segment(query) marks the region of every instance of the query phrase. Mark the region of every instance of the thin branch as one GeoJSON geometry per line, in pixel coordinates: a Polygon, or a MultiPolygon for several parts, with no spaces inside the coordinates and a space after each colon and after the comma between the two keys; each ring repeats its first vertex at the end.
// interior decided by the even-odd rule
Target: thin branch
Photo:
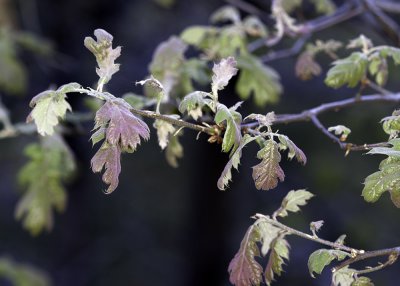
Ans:
{"type": "Polygon", "coordinates": [[[373,15],[382,27],[387,33],[396,43],[397,45],[400,44],[400,36],[399,32],[400,30],[400,26],[389,16],[377,6],[376,1],[368,0],[363,0],[364,5],[369,12],[373,15]]]}
{"type": "Polygon", "coordinates": [[[272,51],[261,57],[260,59],[265,63],[280,59],[287,58],[294,55],[298,54],[300,52],[307,41],[310,38],[311,34],[307,34],[305,35],[304,35],[298,39],[297,40],[291,48],[281,50],[277,51],[272,51]]]}
{"type": "Polygon", "coordinates": [[[400,3],[394,3],[396,2],[389,1],[379,0],[381,1],[377,1],[376,4],[379,8],[389,13],[400,13],[400,3]]]}
{"type": "Polygon", "coordinates": [[[313,236],[314,235],[310,234],[297,230],[286,225],[280,222],[262,214],[257,214],[256,213],[255,218],[260,219],[262,219],[268,223],[285,231],[289,234],[295,235],[303,238],[309,240],[325,245],[326,245],[335,249],[339,249],[353,254],[364,253],[364,251],[349,247],[342,244],[333,242],[313,236]]]}
{"type": "Polygon", "coordinates": [[[331,139],[340,146],[341,149],[345,149],[347,144],[341,141],[340,140],[340,139],[330,132],[327,129],[319,120],[317,117],[318,116],[313,115],[312,117],[311,115],[311,120],[316,127],[324,134],[329,138],[331,139]]]}

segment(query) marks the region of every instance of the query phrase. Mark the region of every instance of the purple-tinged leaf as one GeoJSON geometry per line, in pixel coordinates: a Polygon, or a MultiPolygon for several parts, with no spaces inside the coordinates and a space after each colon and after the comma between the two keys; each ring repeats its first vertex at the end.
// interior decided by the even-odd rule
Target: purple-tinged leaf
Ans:
{"type": "Polygon", "coordinates": [[[275,188],[278,184],[278,180],[283,181],[285,176],[283,171],[279,164],[281,157],[280,152],[279,154],[277,143],[271,139],[267,141],[266,146],[257,153],[257,157],[263,161],[257,165],[253,167],[253,178],[257,189],[268,190],[275,188]]]}
{"type": "Polygon", "coordinates": [[[140,137],[148,141],[149,137],[149,128],[143,121],[131,113],[129,109],[131,106],[121,99],[117,99],[113,101],[107,101],[97,112],[95,118],[95,129],[101,128],[107,125],[106,134],[106,140],[112,145],[119,145],[124,150],[126,149],[135,150],[137,145],[140,144],[140,137]]]}
{"type": "Polygon", "coordinates": [[[119,183],[119,179],[118,178],[121,171],[121,167],[120,160],[121,150],[118,145],[109,145],[106,141],[100,148],[94,156],[91,161],[91,165],[93,172],[101,172],[104,166],[105,171],[102,177],[103,181],[109,186],[106,192],[108,194],[114,191],[117,187],[119,183]]]}
{"type": "Polygon", "coordinates": [[[243,239],[239,250],[231,261],[228,268],[228,272],[230,273],[230,282],[236,286],[246,286],[259,285],[262,281],[262,267],[255,259],[256,256],[259,256],[259,249],[256,243],[260,241],[260,237],[258,227],[252,224],[247,231],[243,239]]]}

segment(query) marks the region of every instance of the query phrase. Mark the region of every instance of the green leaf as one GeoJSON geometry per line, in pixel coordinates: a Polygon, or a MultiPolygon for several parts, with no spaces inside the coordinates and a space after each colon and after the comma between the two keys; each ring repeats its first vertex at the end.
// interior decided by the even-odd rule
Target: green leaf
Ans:
{"type": "Polygon", "coordinates": [[[382,154],[390,156],[381,162],[378,171],[368,176],[365,180],[362,195],[367,202],[376,202],[381,196],[384,192],[389,191],[392,201],[396,206],[396,207],[400,207],[400,139],[396,138],[388,142],[394,146],[390,148],[382,147],[374,148],[367,154],[382,154]]]}
{"type": "Polygon", "coordinates": [[[353,52],[349,57],[342,59],[334,61],[333,64],[334,65],[328,72],[327,76],[325,80],[325,84],[331,87],[336,88],[343,87],[341,86],[346,85],[349,87],[356,87],[365,76],[367,69],[368,62],[368,58],[363,53],[357,52],[353,52]]]}
{"type": "Polygon", "coordinates": [[[334,132],[334,134],[340,136],[340,141],[346,141],[346,140],[348,136],[351,132],[351,130],[345,126],[343,125],[336,125],[338,126],[333,126],[328,128],[329,133],[330,132],[334,132]]]}
{"type": "Polygon", "coordinates": [[[259,249],[257,245],[261,238],[258,227],[252,224],[247,231],[242,241],[239,249],[235,256],[231,261],[228,268],[228,271],[230,275],[230,282],[237,286],[241,286],[260,285],[262,281],[262,267],[255,259],[256,256],[259,256],[259,249]]]}
{"type": "Polygon", "coordinates": [[[355,278],[353,277],[356,272],[356,270],[349,268],[347,266],[333,273],[332,278],[332,286],[351,286],[352,284],[355,280],[355,278]]]}
{"type": "Polygon", "coordinates": [[[257,158],[262,159],[262,162],[255,166],[253,166],[253,172],[252,176],[254,180],[257,189],[268,190],[272,189],[276,187],[279,181],[283,181],[285,176],[283,171],[279,164],[281,156],[278,150],[278,145],[274,140],[270,139],[267,142],[264,148],[260,150],[257,154],[257,158]]]}
{"type": "Polygon", "coordinates": [[[267,28],[264,24],[258,17],[254,16],[250,15],[252,16],[247,16],[243,21],[243,27],[247,34],[254,37],[266,37],[268,34],[267,28]]]}
{"type": "Polygon", "coordinates": [[[230,159],[226,165],[218,181],[217,185],[220,190],[225,190],[229,182],[232,178],[232,172],[231,174],[232,167],[238,170],[238,166],[239,166],[242,153],[242,149],[249,143],[258,138],[249,136],[251,135],[245,134],[241,140],[239,145],[238,147],[232,155],[230,159]]]}
{"type": "Polygon", "coordinates": [[[0,257],[0,275],[1,281],[7,283],[4,285],[23,286],[48,286],[52,285],[51,280],[48,274],[34,267],[15,262],[10,258],[4,257],[0,257]],[[12,284],[8,284],[8,282],[12,284]]]}
{"type": "Polygon", "coordinates": [[[340,261],[350,256],[348,253],[340,250],[332,249],[319,249],[312,253],[309,258],[308,262],[308,266],[310,274],[313,278],[315,278],[314,273],[321,274],[321,273],[326,266],[330,264],[333,260],[337,260],[340,261]]]}
{"type": "Polygon", "coordinates": [[[261,251],[262,256],[266,256],[274,246],[274,243],[276,239],[282,231],[282,230],[265,221],[259,221],[261,222],[256,222],[261,238],[261,245],[262,243],[261,251]]]}
{"type": "Polygon", "coordinates": [[[265,271],[265,280],[267,285],[269,286],[274,279],[275,274],[279,276],[282,274],[285,261],[289,259],[289,245],[286,239],[278,235],[271,244],[271,251],[265,271]]]}
{"type": "Polygon", "coordinates": [[[214,28],[206,26],[192,26],[187,28],[181,33],[180,38],[186,43],[193,46],[200,47],[201,45],[208,33],[214,29],[214,28]]]}
{"type": "Polygon", "coordinates": [[[374,286],[374,283],[372,282],[370,278],[366,277],[360,277],[356,278],[356,280],[352,282],[350,286],[374,286]]]}
{"type": "Polygon", "coordinates": [[[288,159],[290,160],[294,158],[300,163],[304,165],[307,163],[307,158],[303,151],[295,145],[293,141],[290,140],[287,136],[279,134],[277,134],[277,136],[280,142],[279,147],[280,150],[284,150],[288,149],[288,159]]]}
{"type": "Polygon", "coordinates": [[[240,71],[239,78],[236,85],[236,90],[242,100],[246,100],[253,94],[256,105],[262,107],[269,103],[275,103],[277,102],[282,91],[279,75],[271,68],[262,64],[260,60],[254,56],[248,55],[242,55],[237,58],[238,64],[240,71]]]}
{"type": "Polygon", "coordinates": [[[43,229],[51,230],[53,223],[53,210],[61,212],[65,209],[67,198],[66,191],[63,184],[67,182],[75,171],[75,162],[72,154],[70,150],[59,135],[56,134],[52,136],[43,137],[40,144],[30,144],[25,149],[25,154],[31,159],[20,171],[18,175],[19,183],[25,190],[23,196],[17,205],[15,213],[16,218],[23,221],[24,228],[30,231],[32,235],[36,235],[43,231],[43,229]]]}
{"type": "Polygon", "coordinates": [[[183,147],[180,143],[177,135],[169,137],[169,142],[165,153],[167,162],[173,167],[176,168],[178,167],[178,163],[177,159],[179,159],[183,157],[183,147]]]}
{"type": "Polygon", "coordinates": [[[226,127],[223,139],[222,148],[223,152],[235,151],[239,145],[242,137],[240,123],[241,125],[242,118],[241,114],[238,112],[236,110],[240,103],[228,109],[224,104],[218,104],[217,108],[217,112],[215,116],[214,120],[216,124],[221,124],[222,122],[226,122],[226,127]]]}
{"type": "Polygon", "coordinates": [[[391,57],[396,65],[399,65],[400,63],[400,49],[395,47],[387,46],[380,46],[375,48],[379,55],[384,58],[391,57]]]}
{"type": "Polygon", "coordinates": [[[212,106],[212,102],[210,98],[210,94],[205,92],[199,91],[195,91],[185,96],[179,106],[179,110],[182,114],[186,111],[193,119],[197,120],[198,118],[202,116],[202,109],[205,105],[212,106]]]}
{"type": "Polygon", "coordinates": [[[307,204],[308,200],[315,196],[311,193],[303,189],[300,190],[293,190],[288,193],[283,200],[281,206],[277,212],[277,215],[283,217],[287,216],[289,211],[292,212],[296,212],[300,211],[300,206],[303,206],[307,204]]]}
{"type": "Polygon", "coordinates": [[[228,84],[231,78],[236,75],[238,70],[236,67],[237,64],[235,59],[232,57],[227,57],[229,58],[222,59],[218,64],[214,64],[213,68],[212,85],[212,89],[213,95],[217,98],[218,91],[224,89],[228,84]]]}
{"type": "Polygon", "coordinates": [[[119,71],[119,66],[121,65],[115,63],[115,60],[120,56],[121,52],[121,47],[119,46],[114,49],[112,47],[113,36],[106,31],[102,29],[97,29],[93,32],[96,38],[96,42],[92,37],[86,37],[84,40],[84,44],[87,49],[91,51],[96,58],[98,68],[96,68],[96,72],[100,78],[98,83],[99,87],[109,82],[113,74],[119,71]]]}
{"type": "Polygon", "coordinates": [[[71,110],[71,106],[69,104],[66,100],[66,93],[75,92],[79,92],[80,85],[76,83],[70,83],[60,87],[55,91],[50,90],[42,92],[33,98],[30,103],[30,107],[33,109],[27,118],[27,122],[34,121],[37,127],[38,133],[43,136],[48,135],[52,135],[54,132],[54,127],[59,124],[59,119],[63,119],[65,116],[67,110],[71,110]]]}
{"type": "Polygon", "coordinates": [[[331,0],[310,0],[310,2],[314,5],[317,12],[321,14],[332,14],[336,9],[335,3],[331,0]]]}
{"type": "Polygon", "coordinates": [[[400,112],[399,110],[395,110],[392,114],[392,116],[389,116],[382,119],[381,121],[383,124],[383,129],[385,132],[386,133],[390,135],[390,138],[394,138],[397,137],[400,131],[400,112]]]}

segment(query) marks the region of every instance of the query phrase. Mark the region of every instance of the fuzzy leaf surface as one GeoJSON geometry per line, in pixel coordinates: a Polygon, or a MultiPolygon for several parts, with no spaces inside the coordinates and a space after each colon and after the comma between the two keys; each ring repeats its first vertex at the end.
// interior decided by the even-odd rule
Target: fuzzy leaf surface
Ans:
{"type": "Polygon", "coordinates": [[[260,236],[258,228],[252,224],[247,231],[241,243],[239,250],[229,264],[228,271],[230,275],[230,281],[233,285],[238,286],[257,286],[261,284],[262,280],[262,273],[263,271],[261,266],[255,259],[256,256],[259,256],[259,249],[256,243],[260,241],[260,236]]]}
{"type": "Polygon", "coordinates": [[[192,118],[196,120],[200,117],[202,116],[202,108],[206,105],[211,105],[211,100],[208,93],[200,91],[195,91],[185,96],[179,106],[179,110],[182,114],[186,111],[192,118]]]}
{"type": "Polygon", "coordinates": [[[84,40],[84,44],[87,49],[91,51],[96,58],[98,68],[96,68],[96,72],[100,78],[99,84],[106,84],[111,79],[113,74],[119,71],[119,66],[121,65],[115,63],[115,60],[120,56],[121,52],[121,47],[117,46],[114,50],[112,47],[113,36],[106,31],[102,29],[96,29],[94,32],[96,39],[95,41],[92,37],[86,37],[84,40]]]}
{"type": "Polygon", "coordinates": [[[117,187],[119,183],[119,179],[118,178],[121,171],[121,166],[120,162],[121,150],[118,145],[111,145],[105,142],[103,144],[93,157],[91,161],[91,167],[93,172],[101,172],[104,166],[105,171],[102,177],[103,181],[110,186],[105,193],[109,194],[114,191],[117,187]]]}
{"type": "Polygon", "coordinates": [[[27,118],[27,122],[34,121],[37,127],[38,133],[43,136],[48,135],[52,135],[54,132],[54,127],[59,124],[59,119],[64,118],[67,110],[71,110],[71,106],[69,104],[66,100],[66,94],[71,92],[75,92],[80,89],[80,85],[76,83],[70,83],[60,87],[55,91],[48,90],[41,93],[37,95],[31,100],[30,105],[33,109],[27,118]]]}
{"type": "Polygon", "coordinates": [[[253,167],[253,172],[252,176],[254,180],[257,189],[268,190],[272,189],[276,187],[279,181],[283,181],[285,176],[283,171],[279,164],[281,157],[279,152],[277,143],[271,139],[267,141],[266,146],[257,153],[257,157],[263,160],[259,164],[253,167]]]}
{"type": "MultiPolygon", "coordinates": [[[[169,140],[171,136],[176,130],[174,126],[170,123],[162,120],[155,120],[153,127],[157,129],[157,133],[159,145],[162,148],[160,149],[164,149],[168,146],[169,140]]],[[[180,117],[177,115],[170,115],[171,118],[177,119],[180,117]]]]}
{"type": "Polygon", "coordinates": [[[356,271],[356,270],[349,268],[347,266],[333,273],[332,278],[332,286],[351,286],[355,279],[353,276],[353,275],[356,271]]]}
{"type": "Polygon", "coordinates": [[[288,214],[288,212],[296,212],[300,211],[300,207],[305,205],[307,204],[309,199],[311,199],[314,195],[311,193],[303,189],[299,189],[301,190],[293,190],[288,193],[283,200],[281,206],[278,211],[277,215],[281,217],[286,217],[288,214]]]}
{"type": "Polygon", "coordinates": [[[214,64],[213,70],[212,83],[212,89],[214,96],[217,95],[218,91],[224,89],[228,84],[231,78],[237,74],[238,70],[236,67],[237,63],[235,59],[232,57],[227,57],[229,58],[222,59],[218,64],[214,64]]]}
{"type": "Polygon", "coordinates": [[[218,181],[217,185],[220,190],[225,190],[228,185],[229,182],[232,178],[232,167],[238,170],[242,153],[242,149],[249,143],[254,140],[258,137],[251,137],[250,135],[246,134],[245,134],[241,140],[239,145],[237,149],[235,151],[226,165],[218,181]]]}

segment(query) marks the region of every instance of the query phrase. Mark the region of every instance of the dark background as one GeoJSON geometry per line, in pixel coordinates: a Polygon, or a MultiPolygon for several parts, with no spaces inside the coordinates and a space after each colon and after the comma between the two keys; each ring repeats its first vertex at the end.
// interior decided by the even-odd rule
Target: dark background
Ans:
{"type": "MultiPolygon", "coordinates": [[[[56,216],[54,230],[33,238],[14,219],[14,207],[20,196],[15,175],[27,159],[21,154],[25,145],[36,140],[35,135],[0,140],[0,255],[6,255],[20,262],[28,262],[48,272],[56,286],[123,285],[135,286],[158,285],[230,285],[227,267],[255,213],[271,213],[278,207],[282,198],[291,189],[305,188],[317,195],[300,214],[292,214],[285,222],[307,232],[309,221],[324,220],[325,224],[319,235],[332,241],[345,232],[348,244],[357,248],[374,249],[399,245],[400,229],[398,225],[400,211],[395,208],[386,194],[374,205],[366,204],[360,196],[364,178],[378,169],[378,164],[382,157],[352,153],[346,157],[338,147],[309,123],[294,123],[287,126],[278,126],[281,133],[286,134],[307,154],[308,162],[306,166],[283,159],[282,166],[286,173],[286,180],[275,189],[267,192],[257,191],[251,179],[251,167],[257,163],[255,146],[245,148],[239,175],[235,170],[230,188],[223,193],[217,189],[216,182],[228,158],[217,145],[208,144],[204,135],[195,141],[196,133],[186,130],[183,139],[185,154],[178,169],[169,168],[156,141],[156,133],[152,130],[150,142],[144,144],[133,154],[123,155],[119,188],[108,197],[101,192],[104,186],[99,175],[91,173],[89,160],[95,154],[88,140],[92,124],[85,124],[86,134],[66,138],[74,152],[79,165],[79,172],[73,183],[68,186],[69,201],[66,212],[56,216]]],[[[115,96],[129,91],[142,92],[133,83],[148,76],[147,67],[157,45],[173,34],[178,34],[189,25],[207,24],[210,13],[226,3],[222,1],[178,1],[170,8],[164,8],[152,1],[99,0],[95,1],[41,1],[12,1],[16,26],[51,40],[59,53],[56,68],[53,62],[24,55],[24,60],[29,70],[29,90],[25,98],[3,96],[2,100],[11,111],[13,122],[23,121],[29,111],[28,103],[31,97],[44,90],[51,84],[59,85],[73,81],[89,87],[97,80],[94,58],[83,45],[84,36],[92,35],[95,28],[103,28],[114,35],[114,44],[123,46],[120,70],[107,87],[115,96]]],[[[242,114],[261,112],[294,113],[320,104],[353,96],[356,91],[347,89],[332,90],[323,85],[323,75],[308,82],[302,82],[294,76],[295,57],[270,63],[280,73],[285,90],[279,104],[263,110],[257,109],[250,100],[243,105],[242,114]]],[[[390,113],[397,106],[385,104],[373,104],[360,106],[320,116],[326,126],[344,124],[352,129],[350,140],[356,143],[383,141],[387,138],[380,127],[379,120],[390,113]]],[[[330,274],[328,269],[315,280],[309,276],[307,266],[308,255],[321,246],[290,236],[291,257],[284,274],[274,285],[329,285],[330,274]]],[[[313,38],[348,40],[363,33],[378,43],[393,44],[374,24],[368,14],[317,34],[313,38]]],[[[371,275],[377,285],[398,285],[396,277],[400,267],[396,264],[388,269],[371,275]]],[[[399,69],[392,67],[388,88],[398,90],[399,69]]],[[[238,100],[231,89],[223,94],[229,103],[238,100]]],[[[79,99],[72,99],[74,110],[84,110],[79,99]]],[[[324,68],[328,67],[329,59],[321,57],[324,68]]]]}

